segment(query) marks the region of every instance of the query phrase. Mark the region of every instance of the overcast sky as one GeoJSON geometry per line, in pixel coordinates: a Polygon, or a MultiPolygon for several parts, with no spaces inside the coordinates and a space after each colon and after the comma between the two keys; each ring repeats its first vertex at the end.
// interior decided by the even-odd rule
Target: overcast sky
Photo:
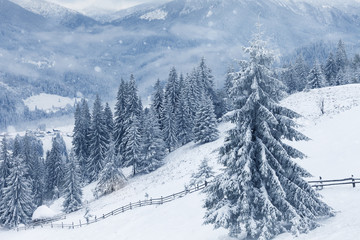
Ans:
{"type": "Polygon", "coordinates": [[[164,2],[169,0],[47,0],[47,1],[59,4],[68,8],[73,9],[79,11],[84,11],[84,9],[92,9],[96,8],[101,9],[111,10],[115,11],[128,8],[142,3],[151,3],[164,2]]]}

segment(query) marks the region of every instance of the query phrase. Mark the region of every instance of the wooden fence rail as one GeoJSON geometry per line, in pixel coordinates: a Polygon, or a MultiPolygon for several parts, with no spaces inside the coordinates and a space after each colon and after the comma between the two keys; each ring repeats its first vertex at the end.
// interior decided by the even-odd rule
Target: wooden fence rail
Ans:
{"type": "MultiPolygon", "coordinates": [[[[210,182],[206,182],[200,185],[194,186],[183,191],[172,194],[164,197],[156,198],[152,198],[145,200],[140,200],[137,202],[130,203],[113,210],[99,217],[96,216],[92,219],[86,219],[86,222],[82,223],[80,219],[76,225],[73,221],[71,224],[57,223],[53,223],[61,220],[66,219],[66,215],[62,214],[50,219],[45,219],[35,222],[30,225],[16,228],[15,230],[19,231],[21,230],[32,229],[36,227],[46,227],[68,229],[72,229],[95,223],[102,220],[112,216],[117,215],[136,208],[153,205],[160,205],[174,200],[185,196],[185,195],[197,192],[207,187],[210,182]]],[[[353,187],[360,183],[360,178],[354,178],[353,175],[349,178],[338,179],[330,180],[323,180],[321,176],[318,180],[307,181],[309,184],[317,189],[321,189],[328,186],[347,185],[352,184],[353,187]]]]}
{"type": "Polygon", "coordinates": [[[63,222],[59,223],[53,223],[66,218],[66,214],[59,215],[54,218],[48,219],[44,219],[40,221],[35,222],[30,225],[22,227],[18,227],[14,230],[18,231],[30,229],[34,229],[36,227],[42,227],[40,228],[46,227],[66,229],[72,229],[80,227],[94,223],[103,220],[107,218],[136,208],[153,205],[161,205],[168,202],[174,201],[174,200],[185,196],[185,195],[197,192],[203,189],[207,186],[209,182],[204,183],[190,188],[183,191],[172,194],[168,196],[157,198],[152,198],[145,200],[140,200],[137,202],[130,203],[124,206],[120,207],[98,217],[96,216],[92,219],[88,219],[83,224],[80,219],[78,224],[73,222],[65,224],[63,222]]]}

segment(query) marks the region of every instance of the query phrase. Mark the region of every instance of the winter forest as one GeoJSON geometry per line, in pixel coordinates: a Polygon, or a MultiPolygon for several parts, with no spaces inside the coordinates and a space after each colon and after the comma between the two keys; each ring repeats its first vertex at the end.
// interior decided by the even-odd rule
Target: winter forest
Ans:
{"type": "Polygon", "coordinates": [[[292,160],[306,155],[285,143],[284,138],[291,141],[308,140],[306,136],[297,130],[294,120],[299,117],[297,113],[279,105],[279,100],[290,93],[324,87],[360,82],[360,58],[358,54],[348,59],[344,44],[340,39],[335,53],[330,53],[325,63],[315,62],[311,68],[300,55],[292,62],[279,69],[273,68],[274,56],[258,31],[244,51],[248,56],[248,60],[241,61],[236,71],[230,66],[223,89],[215,89],[211,69],[207,66],[205,58],[188,74],[178,73],[175,67],[171,68],[166,82],[156,81],[150,106],[144,108],[139,96],[135,76],[131,75],[129,80],[121,80],[118,90],[114,110],[97,95],[91,107],[85,98],[75,106],[72,149],[68,149],[59,133],[52,140],[51,150],[44,153],[42,142],[30,133],[22,137],[18,135],[13,140],[4,136],[1,141],[0,218],[1,224],[7,228],[15,228],[21,224],[29,224],[34,210],[44,204],[63,197],[63,211],[68,214],[84,207],[82,200],[82,188],[90,183],[96,183],[94,194],[98,198],[122,189],[128,181],[122,169],[131,168],[131,176],[149,174],[164,164],[164,157],[176,149],[192,141],[199,144],[211,142],[218,138],[217,123],[227,117],[235,124],[235,128],[229,131],[224,145],[220,150],[220,161],[224,170],[216,176],[204,159],[191,184],[195,185],[212,178],[211,184],[205,190],[205,223],[228,229],[230,236],[245,236],[249,239],[270,239],[283,232],[303,233],[318,227],[318,218],[333,216],[333,210],[320,199],[320,195],[303,179],[311,175],[292,160]]]}
{"type": "MultiPolygon", "coordinates": [[[[356,203],[360,200],[358,188],[360,179],[356,178],[357,166],[358,146],[358,129],[346,130],[358,123],[360,112],[360,55],[357,35],[343,34],[332,34],[335,28],[322,29],[323,22],[335,21],[337,27],[351,30],[353,16],[358,27],[358,15],[347,15],[337,9],[327,13],[325,5],[320,7],[323,18],[313,19],[312,4],[296,5],[300,0],[290,1],[284,11],[281,1],[252,1],[218,1],[156,1],[107,15],[97,13],[90,17],[40,1],[0,0],[0,239],[110,239],[146,240],[151,239],[267,240],[304,239],[314,240],[355,239],[360,232],[356,203]],[[266,10],[278,6],[285,21],[295,22],[289,31],[279,23],[271,24],[275,17],[266,10]],[[336,178],[336,167],[345,176],[346,186],[324,191],[324,186],[336,185],[325,179],[336,178]],[[290,10],[311,12],[308,22],[302,23],[290,10]],[[45,97],[53,97],[46,109],[30,97],[42,95],[41,101],[46,102],[45,97]],[[308,36],[323,35],[329,42],[319,44],[308,36]],[[256,9],[243,19],[245,5],[250,9],[256,9]],[[293,34],[303,25],[310,25],[300,34],[293,34]],[[14,18],[7,14],[8,8],[18,14],[14,18]],[[27,24],[37,29],[35,33],[27,29],[27,24]],[[319,20],[319,26],[310,26],[319,20]],[[345,200],[336,198],[343,195],[345,200]]],[[[360,8],[346,9],[355,13],[360,8]]]]}

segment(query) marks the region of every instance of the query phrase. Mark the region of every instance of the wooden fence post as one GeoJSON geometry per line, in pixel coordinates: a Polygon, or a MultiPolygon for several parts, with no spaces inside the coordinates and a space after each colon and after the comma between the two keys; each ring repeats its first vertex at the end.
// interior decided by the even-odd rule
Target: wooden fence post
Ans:
{"type": "Polygon", "coordinates": [[[139,199],[139,204],[141,208],[141,201],[139,199]]]}
{"type": "Polygon", "coordinates": [[[353,188],[355,188],[355,180],[353,175],[351,175],[353,188]]]}
{"type": "Polygon", "coordinates": [[[82,226],[82,224],[80,219],[79,218],[79,224],[81,228],[82,226]]]}
{"type": "Polygon", "coordinates": [[[132,205],[130,201],[130,205],[129,203],[130,207],[130,209],[132,209],[132,205]]]}
{"type": "Polygon", "coordinates": [[[97,222],[97,216],[95,214],[95,222],[97,222]]]}
{"type": "Polygon", "coordinates": [[[72,229],[74,229],[74,222],[72,222],[72,229]]]}
{"type": "Polygon", "coordinates": [[[163,197],[161,195],[161,204],[163,204],[163,197]]]}
{"type": "Polygon", "coordinates": [[[152,198],[150,198],[150,205],[152,205],[152,198]]]}
{"type": "Polygon", "coordinates": [[[64,226],[62,221],[62,223],[62,229],[64,226]]]}

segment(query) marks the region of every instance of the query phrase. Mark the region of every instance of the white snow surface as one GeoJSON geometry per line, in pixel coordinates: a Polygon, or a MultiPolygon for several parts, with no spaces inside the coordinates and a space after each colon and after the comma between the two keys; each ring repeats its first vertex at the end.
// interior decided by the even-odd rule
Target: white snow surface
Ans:
{"type": "MultiPolygon", "coordinates": [[[[359,146],[360,130],[359,126],[360,110],[358,103],[360,99],[360,85],[355,84],[337,87],[319,89],[295,94],[282,101],[283,105],[297,111],[304,116],[297,121],[303,125],[298,128],[313,140],[306,142],[294,142],[293,145],[308,155],[307,159],[295,160],[314,175],[332,179],[348,177],[352,174],[360,176],[359,146]],[[325,114],[321,115],[318,106],[317,100],[324,97],[325,114]]],[[[212,240],[230,240],[225,229],[214,230],[212,225],[203,225],[203,218],[205,211],[202,207],[205,196],[200,193],[195,193],[159,206],[149,206],[135,209],[78,229],[59,229],[47,227],[18,232],[14,231],[0,231],[0,239],[9,239],[13,240],[30,239],[40,240],[81,239],[93,240],[97,239],[152,240],[178,239],[197,240],[201,239],[212,240]]],[[[155,198],[182,191],[189,182],[191,176],[197,169],[204,157],[209,158],[209,165],[219,172],[222,166],[218,164],[218,150],[223,144],[226,131],[235,126],[229,122],[219,124],[220,138],[213,142],[202,145],[190,143],[174,151],[166,157],[164,166],[152,173],[130,178],[126,186],[116,192],[96,200],[91,194],[97,183],[92,183],[84,188],[83,202],[90,210],[90,215],[99,217],[103,214],[129,203],[145,199],[145,195],[155,198]]],[[[282,234],[274,239],[279,240],[350,240],[357,239],[360,232],[360,209],[358,205],[360,198],[360,186],[353,188],[349,186],[336,186],[325,188],[319,192],[324,196],[324,201],[334,208],[337,216],[321,220],[320,227],[306,234],[301,234],[297,237],[287,234],[282,234]]],[[[84,221],[85,208],[69,215],[63,222],[68,223],[84,221]]],[[[49,207],[55,211],[62,210],[62,199],[58,199],[49,207]]],[[[124,173],[129,173],[131,169],[124,169],[124,173]]]]}
{"type": "Polygon", "coordinates": [[[140,15],[140,19],[149,20],[147,21],[158,20],[165,20],[167,16],[168,13],[161,9],[156,9],[156,10],[149,12],[141,16],[140,15]]]}
{"type": "Polygon", "coordinates": [[[58,213],[51,209],[47,206],[45,205],[41,205],[43,206],[39,206],[34,212],[32,216],[32,220],[43,219],[51,218],[56,216],[58,213]]]}
{"type": "Polygon", "coordinates": [[[61,109],[61,108],[65,108],[68,105],[73,106],[76,102],[81,100],[79,98],[75,98],[63,97],[58,95],[42,93],[41,94],[32,96],[24,100],[24,104],[32,111],[36,109],[43,110],[47,112],[55,112],[61,109]]]}

